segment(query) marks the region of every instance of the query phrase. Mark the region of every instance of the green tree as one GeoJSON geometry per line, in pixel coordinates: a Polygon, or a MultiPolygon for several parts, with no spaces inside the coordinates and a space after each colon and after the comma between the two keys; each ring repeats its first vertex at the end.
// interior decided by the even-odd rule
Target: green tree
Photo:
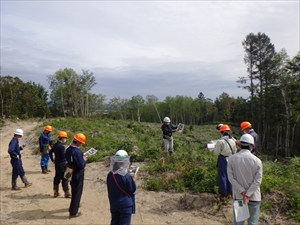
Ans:
{"type": "Polygon", "coordinates": [[[17,77],[5,76],[1,76],[0,79],[0,90],[1,110],[1,114],[4,115],[9,116],[13,115],[17,116],[21,114],[20,106],[25,103],[20,102],[20,91],[24,84],[22,80],[21,80],[17,77]]]}
{"type": "Polygon", "coordinates": [[[134,116],[133,112],[135,111],[137,116],[137,121],[140,122],[141,122],[141,116],[142,110],[145,104],[145,101],[141,95],[137,95],[132,97],[129,103],[132,111],[132,120],[134,120],[134,116]]]}
{"type": "Polygon", "coordinates": [[[216,99],[215,104],[216,105],[218,109],[219,119],[221,121],[231,121],[232,116],[234,112],[235,107],[234,102],[234,98],[229,96],[230,95],[224,92],[219,96],[220,97],[216,99]]]}
{"type": "Polygon", "coordinates": [[[51,98],[52,106],[56,108],[61,108],[61,113],[64,115],[88,117],[89,113],[89,102],[88,98],[89,96],[89,92],[96,83],[95,78],[92,73],[87,70],[82,70],[82,75],[79,75],[72,69],[65,68],[64,70],[61,69],[55,72],[55,74],[48,76],[48,81],[50,84],[51,93],[50,98],[51,98]]]}
{"type": "Polygon", "coordinates": [[[146,98],[147,102],[146,100],[146,104],[151,105],[153,105],[157,114],[159,121],[160,122],[162,122],[162,120],[160,116],[159,112],[156,105],[158,101],[158,98],[154,95],[147,95],[146,98]]]}
{"type": "Polygon", "coordinates": [[[30,81],[30,82],[25,83],[22,87],[20,91],[21,95],[20,94],[20,99],[23,103],[21,106],[22,114],[25,114],[29,116],[27,117],[45,117],[50,115],[50,111],[48,107],[47,102],[48,94],[45,88],[39,84],[33,83],[35,82],[30,81]]]}

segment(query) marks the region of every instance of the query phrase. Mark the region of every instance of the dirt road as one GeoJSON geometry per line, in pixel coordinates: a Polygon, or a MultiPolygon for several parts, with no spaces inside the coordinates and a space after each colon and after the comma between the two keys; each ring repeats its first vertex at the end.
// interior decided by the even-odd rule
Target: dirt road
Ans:
{"type": "MultiPolygon", "coordinates": [[[[85,171],[84,189],[81,202],[82,204],[80,211],[84,214],[80,218],[68,219],[68,209],[70,200],[63,197],[63,193],[60,186],[61,197],[53,198],[53,182],[54,172],[46,174],[42,174],[40,168],[40,156],[31,154],[37,146],[37,137],[34,136],[34,131],[39,125],[41,130],[41,123],[21,121],[14,123],[7,121],[0,132],[0,152],[1,156],[0,161],[1,165],[0,188],[1,199],[0,210],[1,215],[0,220],[0,224],[105,224],[110,224],[110,218],[109,205],[105,181],[109,168],[105,162],[95,163],[88,164],[85,171]],[[24,129],[24,136],[20,140],[20,144],[24,144],[28,138],[33,137],[33,141],[22,151],[23,166],[28,180],[33,183],[33,186],[17,191],[11,191],[11,170],[10,159],[7,151],[9,142],[13,136],[13,132],[18,128],[24,129]]],[[[232,212],[230,205],[222,208],[219,213],[215,214],[216,208],[212,195],[202,196],[187,196],[181,193],[154,192],[146,191],[141,188],[142,187],[142,174],[137,182],[138,187],[136,198],[136,214],[132,215],[132,225],[153,224],[186,224],[217,225],[232,224],[232,212]],[[205,204],[205,211],[192,209],[194,204],[205,204]],[[184,199],[180,204],[180,199],[184,199]]],[[[18,182],[19,187],[24,187],[19,177],[18,182]]],[[[54,171],[54,164],[50,164],[49,168],[54,171]]]]}

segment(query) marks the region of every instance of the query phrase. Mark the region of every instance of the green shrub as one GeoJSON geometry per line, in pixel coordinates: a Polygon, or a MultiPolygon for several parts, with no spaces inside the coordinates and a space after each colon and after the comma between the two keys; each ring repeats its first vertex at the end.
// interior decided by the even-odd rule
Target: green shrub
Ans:
{"type": "Polygon", "coordinates": [[[29,114],[22,114],[20,117],[20,119],[25,120],[27,120],[29,118],[28,115],[29,114]]]}
{"type": "MultiPolygon", "coordinates": [[[[88,163],[96,161],[101,161],[106,157],[112,155],[119,149],[125,149],[131,156],[131,162],[137,162],[148,161],[147,165],[145,169],[148,175],[144,180],[144,188],[155,191],[166,190],[174,190],[180,192],[190,191],[193,192],[203,192],[216,193],[217,189],[217,170],[216,166],[217,158],[213,153],[207,150],[204,146],[211,140],[219,139],[219,135],[215,128],[215,124],[211,125],[191,126],[185,128],[183,133],[174,133],[174,155],[164,155],[161,146],[161,132],[158,128],[162,124],[137,123],[130,121],[104,119],[100,120],[76,118],[64,118],[51,121],[44,122],[44,125],[49,124],[53,126],[55,130],[50,134],[55,136],[59,130],[66,130],[71,138],[76,132],[83,132],[87,137],[87,144],[80,149],[84,151],[92,147],[98,150],[98,153],[88,158],[88,163]],[[100,133],[92,137],[93,131],[98,131],[100,133]],[[138,146],[138,150],[132,152],[133,146],[138,146]]],[[[272,206],[270,200],[263,197],[274,194],[281,190],[287,198],[283,208],[288,215],[300,221],[300,157],[296,157],[275,162],[263,160],[263,178],[261,186],[262,200],[262,210],[269,210],[272,206]]],[[[239,136],[239,127],[234,135],[239,136]]],[[[40,135],[41,129],[36,134],[40,135]]],[[[17,120],[16,116],[11,118],[17,120]]]]}
{"type": "Polygon", "coordinates": [[[217,170],[211,171],[207,170],[207,168],[200,166],[185,172],[184,177],[185,186],[191,190],[202,193],[204,192],[208,192],[213,193],[214,191],[214,186],[216,185],[217,179],[216,180],[217,176],[217,170]]]}

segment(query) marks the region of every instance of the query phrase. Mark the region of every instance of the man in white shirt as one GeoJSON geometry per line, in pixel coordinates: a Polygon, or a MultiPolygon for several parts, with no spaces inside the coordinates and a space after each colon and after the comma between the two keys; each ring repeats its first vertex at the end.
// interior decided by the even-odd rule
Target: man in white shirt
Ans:
{"type": "MultiPolygon", "coordinates": [[[[245,134],[240,138],[241,147],[242,149],[237,153],[227,158],[228,160],[228,166],[227,168],[228,178],[233,188],[233,198],[237,200],[243,200],[244,204],[248,204],[250,217],[248,219],[248,224],[254,225],[258,225],[259,216],[260,212],[260,204],[261,198],[260,187],[262,180],[262,176],[263,172],[261,160],[251,153],[254,145],[254,138],[249,134],[245,134]]],[[[237,222],[234,214],[234,225],[243,225],[245,221],[237,222]]]]}

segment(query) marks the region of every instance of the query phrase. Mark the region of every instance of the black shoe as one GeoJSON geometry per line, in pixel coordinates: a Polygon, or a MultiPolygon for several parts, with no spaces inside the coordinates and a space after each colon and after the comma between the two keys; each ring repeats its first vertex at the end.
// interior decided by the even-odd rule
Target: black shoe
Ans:
{"type": "Polygon", "coordinates": [[[78,217],[82,215],[81,211],[80,213],[79,211],[78,213],[74,215],[70,214],[69,217],[69,219],[78,217]]]}

